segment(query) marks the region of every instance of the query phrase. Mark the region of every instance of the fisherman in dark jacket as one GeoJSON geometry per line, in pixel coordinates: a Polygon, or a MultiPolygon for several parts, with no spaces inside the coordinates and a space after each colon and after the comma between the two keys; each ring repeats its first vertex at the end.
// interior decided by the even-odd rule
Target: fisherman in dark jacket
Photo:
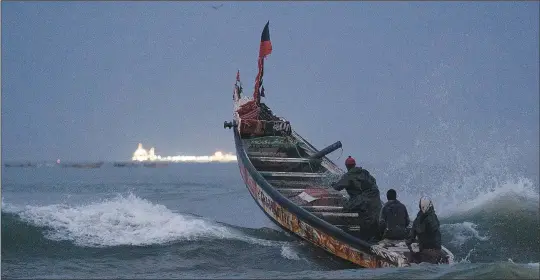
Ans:
{"type": "Polygon", "coordinates": [[[415,256],[417,262],[427,262],[436,264],[441,262],[443,255],[441,249],[441,241],[440,224],[431,200],[427,197],[421,197],[419,204],[419,211],[416,218],[413,223],[409,238],[406,243],[409,247],[414,241],[416,237],[418,239],[419,251],[415,256]]]}
{"type": "Polygon", "coordinates": [[[380,193],[374,177],[366,170],[360,167],[356,167],[356,161],[350,156],[345,160],[345,165],[348,171],[337,183],[333,184],[333,188],[339,191],[345,189],[350,197],[346,204],[344,206],[344,210],[346,211],[359,213],[360,223],[360,231],[361,233],[359,237],[367,241],[371,239],[375,239],[379,237],[378,228],[378,221],[379,215],[382,205],[380,198],[380,193]]]}
{"type": "Polygon", "coordinates": [[[408,230],[407,228],[410,223],[410,219],[406,207],[397,199],[397,195],[395,189],[391,189],[387,191],[387,197],[388,201],[383,207],[380,214],[379,221],[379,232],[383,234],[383,239],[398,240],[402,240],[407,239],[408,235],[408,230]]]}

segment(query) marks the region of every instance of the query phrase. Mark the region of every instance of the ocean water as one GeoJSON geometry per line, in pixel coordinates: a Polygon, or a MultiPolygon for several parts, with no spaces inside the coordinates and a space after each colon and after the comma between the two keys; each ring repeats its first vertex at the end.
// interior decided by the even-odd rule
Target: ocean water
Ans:
{"type": "Polygon", "coordinates": [[[383,196],[390,185],[398,191],[398,198],[407,205],[411,218],[416,215],[418,198],[425,193],[431,196],[440,219],[443,242],[456,256],[456,264],[439,266],[427,264],[415,265],[409,268],[363,269],[344,262],[282,231],[267,218],[256,205],[242,182],[236,163],[218,164],[174,164],[161,168],[119,168],[107,163],[98,169],[79,169],[54,167],[20,168],[2,168],[1,261],[2,278],[139,278],[399,278],[506,278],[539,278],[540,245],[539,200],[537,174],[506,171],[505,176],[491,166],[475,170],[469,169],[467,174],[457,168],[421,166],[403,162],[398,165],[367,167],[376,177],[383,196]]]}

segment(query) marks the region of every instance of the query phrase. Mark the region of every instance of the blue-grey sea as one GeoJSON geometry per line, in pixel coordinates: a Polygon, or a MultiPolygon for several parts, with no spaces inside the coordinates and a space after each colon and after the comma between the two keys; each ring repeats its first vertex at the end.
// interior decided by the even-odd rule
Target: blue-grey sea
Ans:
{"type": "Polygon", "coordinates": [[[1,278],[132,278],[398,278],[506,278],[539,278],[540,244],[539,203],[537,167],[488,172],[484,169],[463,171],[453,167],[405,164],[388,166],[365,166],[376,176],[383,200],[387,189],[393,186],[398,192],[398,198],[407,205],[411,219],[415,217],[419,195],[427,194],[432,197],[441,222],[443,242],[455,255],[457,263],[453,265],[418,264],[408,268],[363,269],[344,262],[284,232],[271,222],[255,204],[241,179],[236,163],[180,163],[158,168],[138,167],[116,167],[106,162],[101,168],[93,169],[64,168],[52,165],[40,165],[34,168],[2,167],[1,258],[1,278]]]}

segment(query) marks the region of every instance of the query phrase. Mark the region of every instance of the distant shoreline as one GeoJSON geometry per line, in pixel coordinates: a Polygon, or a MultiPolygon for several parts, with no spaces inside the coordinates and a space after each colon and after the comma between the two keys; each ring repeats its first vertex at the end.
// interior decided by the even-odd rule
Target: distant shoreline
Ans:
{"type": "Polygon", "coordinates": [[[127,160],[123,161],[90,161],[86,160],[78,161],[65,161],[58,163],[55,161],[30,161],[8,160],[10,161],[2,160],[2,166],[10,168],[25,168],[48,167],[75,167],[84,168],[93,165],[106,166],[123,167],[154,166],[152,165],[162,166],[174,164],[226,164],[237,163],[237,161],[131,161],[127,160]]]}

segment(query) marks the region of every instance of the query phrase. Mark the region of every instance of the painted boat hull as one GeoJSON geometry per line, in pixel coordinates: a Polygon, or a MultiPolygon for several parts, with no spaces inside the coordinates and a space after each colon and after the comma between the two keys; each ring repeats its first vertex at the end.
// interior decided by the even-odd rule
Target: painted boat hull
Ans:
{"type": "Polygon", "coordinates": [[[239,134],[235,128],[235,143],[238,160],[238,164],[242,178],[249,192],[257,204],[270,219],[280,227],[318,247],[319,247],[331,254],[366,268],[395,267],[408,266],[399,259],[383,258],[371,253],[371,247],[360,240],[350,235],[315,217],[308,212],[297,206],[292,203],[275,191],[254,167],[248,157],[239,134]]]}

